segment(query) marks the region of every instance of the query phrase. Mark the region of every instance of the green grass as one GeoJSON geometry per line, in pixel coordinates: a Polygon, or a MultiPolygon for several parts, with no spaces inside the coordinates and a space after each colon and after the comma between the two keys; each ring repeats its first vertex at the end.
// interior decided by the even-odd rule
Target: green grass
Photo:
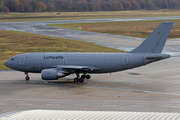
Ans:
{"type": "Polygon", "coordinates": [[[0,31],[0,57],[1,55],[0,62],[0,69],[9,69],[2,64],[11,57],[18,54],[32,52],[71,52],[75,51],[82,52],[125,52],[119,50],[106,47],[98,45],[92,43],[74,40],[67,39],[54,37],[47,36],[41,35],[38,37],[34,37],[34,34],[22,32],[12,31],[0,31]]]}
{"type": "Polygon", "coordinates": [[[67,20],[84,19],[94,19],[111,18],[126,18],[143,17],[152,17],[169,16],[180,16],[180,10],[170,10],[167,9],[163,10],[142,10],[124,11],[106,11],[88,12],[50,12],[24,13],[11,12],[8,14],[0,14],[0,22],[8,22],[25,21],[40,21],[57,20],[67,20]],[[56,14],[59,13],[61,14],[56,14]]]}
{"type": "Polygon", "coordinates": [[[120,22],[111,22],[93,23],[84,23],[66,24],[52,24],[48,26],[52,26],[66,28],[80,30],[95,32],[111,34],[117,35],[128,36],[142,38],[146,38],[161,22],[166,21],[174,21],[174,24],[170,33],[169,38],[180,38],[180,20],[158,20],[154,21],[138,21],[120,22]],[[84,28],[88,28],[88,30],[84,30],[84,28]],[[124,33],[128,32],[131,34],[126,34],[124,33]],[[136,26],[139,25],[139,28],[136,26]],[[78,28],[81,27],[81,29],[78,28]]]}

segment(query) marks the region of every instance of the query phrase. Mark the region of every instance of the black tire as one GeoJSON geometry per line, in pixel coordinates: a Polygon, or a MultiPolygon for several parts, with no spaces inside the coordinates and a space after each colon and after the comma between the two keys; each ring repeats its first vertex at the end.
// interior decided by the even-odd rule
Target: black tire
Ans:
{"type": "Polygon", "coordinates": [[[27,76],[25,78],[27,81],[31,78],[27,76]]]}
{"type": "Polygon", "coordinates": [[[81,78],[79,79],[85,79],[87,77],[85,75],[81,75],[81,78]]]}
{"type": "Polygon", "coordinates": [[[78,78],[74,78],[74,82],[78,82],[78,78]]]}
{"type": "Polygon", "coordinates": [[[86,75],[86,79],[90,79],[92,77],[90,75],[86,75]]]}
{"type": "Polygon", "coordinates": [[[84,82],[84,79],[80,78],[79,81],[79,82],[83,83],[81,82],[84,82]]]}

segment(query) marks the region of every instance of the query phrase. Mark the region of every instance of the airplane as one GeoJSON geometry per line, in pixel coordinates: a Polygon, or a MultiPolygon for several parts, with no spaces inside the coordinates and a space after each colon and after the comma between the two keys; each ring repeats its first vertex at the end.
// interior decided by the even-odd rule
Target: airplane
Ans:
{"type": "Polygon", "coordinates": [[[169,58],[172,57],[168,54],[161,54],[174,22],[162,22],[140,45],[132,51],[125,53],[30,53],[20,54],[12,57],[3,64],[12,69],[24,72],[26,76],[24,79],[29,80],[30,78],[27,73],[41,73],[41,78],[44,80],[57,80],[58,78],[62,78],[71,74],[76,74],[76,77],[74,78],[74,82],[84,82],[85,79],[89,79],[91,78],[90,74],[109,73],[121,71],[134,68],[145,65],[150,63],[169,58]]]}

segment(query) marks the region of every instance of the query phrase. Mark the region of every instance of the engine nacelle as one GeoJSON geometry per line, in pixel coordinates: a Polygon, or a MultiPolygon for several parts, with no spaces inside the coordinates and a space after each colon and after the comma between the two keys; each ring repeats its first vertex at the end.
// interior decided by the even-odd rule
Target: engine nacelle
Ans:
{"type": "Polygon", "coordinates": [[[57,70],[53,69],[45,69],[41,71],[41,78],[44,80],[57,80],[57,79],[65,76],[64,73],[58,72],[57,70]]]}

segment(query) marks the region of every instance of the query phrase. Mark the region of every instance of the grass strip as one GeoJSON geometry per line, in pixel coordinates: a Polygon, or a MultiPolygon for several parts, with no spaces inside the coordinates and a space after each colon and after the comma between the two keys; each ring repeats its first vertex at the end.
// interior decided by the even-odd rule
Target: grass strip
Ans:
{"type": "Polygon", "coordinates": [[[111,22],[93,23],[85,23],[61,24],[51,24],[47,25],[50,26],[66,28],[78,30],[88,31],[95,32],[110,34],[126,36],[142,38],[145,38],[150,35],[153,31],[161,22],[168,21],[174,21],[174,24],[170,33],[169,38],[170,39],[176,38],[180,38],[180,20],[157,20],[153,21],[138,21],[120,22],[111,22]],[[81,27],[81,29],[78,28],[81,27]]]}
{"type": "Polygon", "coordinates": [[[87,12],[40,12],[34,13],[24,12],[26,13],[11,12],[8,14],[0,14],[0,22],[9,22],[26,21],[40,21],[59,20],[66,20],[85,19],[93,19],[112,18],[128,18],[147,17],[154,17],[173,16],[180,16],[180,10],[162,9],[164,10],[141,10],[123,11],[105,11],[87,12]],[[59,13],[61,14],[58,14],[59,13]]]}

